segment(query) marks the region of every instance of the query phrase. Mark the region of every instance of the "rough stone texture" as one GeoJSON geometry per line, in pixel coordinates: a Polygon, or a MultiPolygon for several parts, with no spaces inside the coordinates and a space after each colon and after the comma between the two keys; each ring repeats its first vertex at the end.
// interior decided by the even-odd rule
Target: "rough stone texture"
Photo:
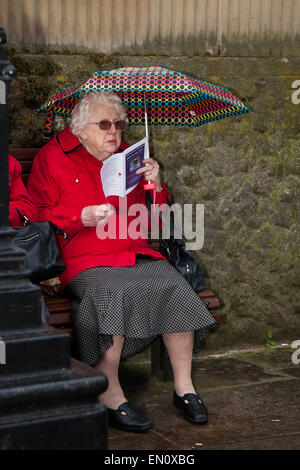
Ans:
{"type": "MultiPolygon", "coordinates": [[[[300,330],[299,199],[299,155],[300,151],[299,134],[300,105],[291,102],[293,80],[300,80],[300,59],[296,57],[272,58],[226,57],[155,57],[45,54],[18,54],[11,51],[10,58],[17,68],[18,75],[12,86],[10,97],[10,142],[12,147],[36,147],[43,144],[42,135],[44,116],[34,112],[52,92],[85,80],[92,72],[127,66],[142,66],[159,65],[183,72],[197,78],[212,82],[230,89],[252,110],[250,114],[214,122],[199,128],[151,127],[151,137],[155,158],[160,162],[164,179],[177,203],[205,204],[205,239],[203,249],[195,253],[206,274],[207,285],[214,290],[222,301],[222,326],[207,339],[205,347],[213,349],[227,345],[265,343],[270,329],[274,341],[298,339],[300,330]]],[[[129,128],[126,138],[130,144],[143,136],[143,128],[129,128]]],[[[64,126],[63,120],[57,119],[57,130],[64,126]]]]}

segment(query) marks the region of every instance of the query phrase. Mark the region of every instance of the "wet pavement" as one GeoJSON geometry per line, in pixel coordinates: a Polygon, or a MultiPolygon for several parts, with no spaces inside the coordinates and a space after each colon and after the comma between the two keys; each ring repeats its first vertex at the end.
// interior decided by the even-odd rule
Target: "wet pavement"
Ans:
{"type": "Polygon", "coordinates": [[[252,348],[247,350],[220,352],[216,354],[198,353],[193,360],[193,380],[198,392],[207,406],[209,413],[209,422],[205,425],[195,425],[186,421],[172,403],[173,383],[151,377],[150,360],[148,353],[136,356],[121,363],[121,381],[129,402],[140,412],[154,421],[154,427],[146,433],[140,434],[126,432],[109,427],[108,450],[250,450],[296,450],[300,448],[300,364],[293,364],[292,355],[296,351],[289,345],[283,346],[252,348]]]}

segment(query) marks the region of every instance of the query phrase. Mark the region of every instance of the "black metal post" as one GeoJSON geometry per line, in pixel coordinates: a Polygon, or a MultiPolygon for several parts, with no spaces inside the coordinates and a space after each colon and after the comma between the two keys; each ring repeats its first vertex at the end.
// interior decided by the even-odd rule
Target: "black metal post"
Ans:
{"type": "Polygon", "coordinates": [[[93,369],[70,357],[70,339],[68,335],[41,322],[41,292],[39,287],[32,284],[29,279],[25,252],[17,247],[14,242],[15,231],[8,226],[9,193],[8,188],[8,129],[7,102],[9,85],[14,75],[15,69],[6,57],[6,40],[5,31],[0,26],[0,450],[11,449],[107,449],[107,416],[105,407],[98,403],[98,395],[105,391],[107,384],[107,377],[95,373],[93,369]]]}
{"type": "Polygon", "coordinates": [[[8,180],[7,176],[8,170],[8,150],[7,107],[8,84],[15,74],[15,70],[14,68],[5,57],[5,51],[6,37],[4,29],[0,27],[0,75],[1,79],[0,92],[0,130],[1,128],[0,139],[1,170],[0,177],[0,225],[8,226],[8,180]]]}

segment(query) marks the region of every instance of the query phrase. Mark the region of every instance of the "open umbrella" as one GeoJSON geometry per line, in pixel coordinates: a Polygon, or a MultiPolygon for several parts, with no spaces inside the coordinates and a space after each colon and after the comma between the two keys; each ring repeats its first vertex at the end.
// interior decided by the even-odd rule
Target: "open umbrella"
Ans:
{"type": "MultiPolygon", "coordinates": [[[[46,102],[38,111],[48,114],[45,124],[45,137],[50,137],[53,123],[54,116],[70,117],[77,102],[86,94],[90,92],[97,92],[110,91],[118,94],[127,108],[127,114],[130,125],[146,125],[146,135],[148,139],[148,124],[155,125],[198,126],[217,120],[236,115],[246,113],[250,111],[242,102],[227,89],[213,84],[195,79],[179,72],[173,71],[156,66],[139,68],[133,67],[100,72],[96,72],[87,80],[74,86],[59,91],[49,98],[46,102]]],[[[183,263],[188,277],[190,271],[186,269],[185,255],[181,251],[182,243],[175,245],[176,253],[174,260],[170,262],[178,267],[178,264],[183,263]]],[[[147,184],[144,189],[153,189],[153,203],[155,208],[155,185],[147,184]]]]}
{"type": "Polygon", "coordinates": [[[50,97],[37,111],[48,114],[45,124],[45,137],[49,138],[51,134],[54,115],[69,117],[75,105],[86,93],[100,91],[110,91],[118,94],[127,108],[129,123],[133,125],[147,125],[147,121],[152,125],[200,126],[209,122],[244,113],[251,111],[235,96],[227,89],[213,84],[195,79],[181,73],[157,66],[140,68],[132,67],[100,72],[96,72],[87,80],[71,87],[59,91],[50,97]],[[147,103],[147,113],[145,117],[145,96],[147,103]]]}

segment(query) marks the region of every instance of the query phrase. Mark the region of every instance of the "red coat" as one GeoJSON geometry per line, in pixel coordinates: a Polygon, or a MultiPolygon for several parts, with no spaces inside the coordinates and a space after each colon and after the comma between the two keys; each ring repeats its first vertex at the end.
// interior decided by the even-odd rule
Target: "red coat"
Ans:
{"type": "Polygon", "coordinates": [[[22,226],[21,220],[16,208],[26,216],[29,220],[33,221],[37,221],[37,212],[29,195],[23,182],[21,174],[22,172],[22,168],[20,164],[13,156],[9,155],[9,162],[8,160],[9,168],[9,226],[22,226]]]}
{"type": "MultiPolygon", "coordinates": [[[[38,152],[34,160],[27,186],[29,192],[39,212],[39,221],[49,220],[55,223],[67,233],[67,240],[58,237],[63,260],[66,264],[66,269],[60,278],[62,285],[62,289],[78,274],[85,269],[98,266],[125,266],[134,265],[136,253],[148,254],[156,258],[164,258],[160,253],[149,248],[147,239],[141,239],[133,240],[128,237],[124,239],[119,238],[102,240],[97,237],[96,227],[84,227],[81,220],[81,212],[84,207],[92,205],[98,205],[109,202],[115,206],[117,228],[121,220],[118,204],[120,198],[113,196],[106,198],[103,191],[100,175],[100,171],[103,164],[88,152],[80,143],[76,136],[68,128],[58,134],[38,152]]],[[[134,203],[144,203],[145,199],[144,180],[142,179],[138,186],[126,197],[128,207],[134,203]]],[[[168,194],[167,188],[163,185],[163,191],[157,194],[156,200],[158,204],[166,202],[168,194]]],[[[128,224],[138,216],[127,217],[128,224]]],[[[123,141],[119,149],[125,149],[127,146],[123,141]]]]}

